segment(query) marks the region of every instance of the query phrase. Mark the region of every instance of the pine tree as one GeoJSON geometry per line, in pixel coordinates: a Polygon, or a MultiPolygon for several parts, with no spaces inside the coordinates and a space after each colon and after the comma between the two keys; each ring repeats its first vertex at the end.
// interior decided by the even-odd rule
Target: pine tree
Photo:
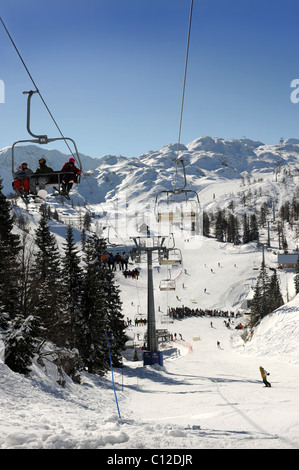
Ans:
{"type": "Polygon", "coordinates": [[[10,327],[5,334],[5,362],[8,367],[14,371],[23,374],[27,374],[30,372],[33,358],[39,344],[40,326],[38,317],[31,315],[25,318],[21,315],[17,315],[11,323],[10,327]]]}
{"type": "Polygon", "coordinates": [[[299,292],[299,254],[297,259],[296,266],[296,273],[294,278],[295,290],[296,294],[298,294],[299,292]]]}
{"type": "Polygon", "coordinates": [[[234,239],[235,223],[235,216],[231,213],[230,212],[228,216],[227,227],[227,242],[229,243],[233,243],[234,239]]]}
{"type": "Polygon", "coordinates": [[[124,326],[124,317],[122,313],[122,305],[120,297],[120,291],[118,287],[115,283],[115,272],[109,269],[107,263],[103,262],[103,256],[107,251],[107,246],[105,241],[95,236],[94,239],[94,245],[97,258],[97,262],[99,269],[99,273],[104,293],[103,297],[105,313],[107,320],[107,332],[109,340],[112,361],[112,365],[116,367],[121,367],[121,352],[125,346],[126,338],[124,326]]]}
{"type": "Polygon", "coordinates": [[[249,243],[250,239],[250,232],[248,220],[246,213],[245,213],[243,217],[243,244],[249,243]]]}
{"type": "Polygon", "coordinates": [[[30,307],[41,319],[41,324],[47,330],[44,334],[47,339],[52,341],[58,345],[64,345],[64,331],[66,306],[65,299],[65,291],[61,269],[61,261],[59,252],[54,235],[50,231],[45,212],[41,217],[39,225],[36,231],[35,241],[37,246],[37,251],[35,254],[31,272],[30,295],[30,307]]]}
{"type": "Polygon", "coordinates": [[[104,291],[100,277],[94,244],[94,240],[91,238],[86,241],[85,252],[85,270],[82,288],[82,301],[78,324],[80,328],[80,334],[77,347],[84,366],[91,373],[95,373],[103,376],[109,368],[107,345],[105,334],[107,327],[107,317],[104,308],[104,291]]]}
{"type": "Polygon", "coordinates": [[[261,207],[259,221],[262,226],[266,226],[267,216],[269,212],[269,207],[267,203],[265,202],[264,202],[261,207]]]}
{"type": "Polygon", "coordinates": [[[15,315],[19,313],[21,305],[20,302],[20,281],[19,264],[17,256],[13,252],[8,242],[0,239],[0,304],[5,312],[8,314],[11,319],[15,317],[15,315]]]}
{"type": "Polygon", "coordinates": [[[2,180],[0,180],[0,302],[1,310],[7,314],[12,318],[16,315],[20,307],[20,302],[19,289],[20,285],[19,264],[18,254],[20,250],[20,241],[19,236],[12,233],[13,225],[13,219],[10,213],[11,206],[6,197],[2,192],[2,180]]]}
{"type": "Polygon", "coordinates": [[[234,236],[233,241],[234,245],[240,245],[241,243],[240,235],[239,230],[239,222],[237,217],[235,217],[234,220],[234,236]]]}
{"type": "Polygon", "coordinates": [[[86,232],[84,228],[83,228],[81,232],[81,237],[82,251],[85,251],[86,237],[86,232]]]}
{"type": "Polygon", "coordinates": [[[41,280],[43,280],[47,277],[49,273],[53,274],[54,273],[59,274],[60,266],[59,253],[56,242],[55,237],[50,231],[46,215],[43,213],[41,217],[39,225],[36,231],[35,241],[39,251],[35,257],[36,267],[39,274],[41,280]]]}
{"type": "Polygon", "coordinates": [[[249,236],[249,240],[252,241],[259,241],[259,232],[258,228],[257,219],[255,214],[252,214],[250,217],[250,221],[249,236]]]}
{"type": "Polygon", "coordinates": [[[210,236],[210,221],[209,216],[204,210],[203,215],[203,236],[208,237],[210,236]]]}
{"type": "Polygon", "coordinates": [[[67,306],[67,312],[68,336],[67,343],[71,348],[76,347],[78,331],[77,330],[77,322],[81,306],[82,287],[83,279],[83,271],[80,265],[81,260],[78,253],[74,240],[73,229],[69,224],[67,231],[66,243],[64,245],[64,250],[65,254],[62,260],[63,275],[66,293],[65,302],[67,306]]]}
{"type": "Polygon", "coordinates": [[[256,285],[254,291],[254,295],[252,300],[251,313],[251,326],[255,326],[259,321],[271,311],[271,307],[269,293],[269,288],[270,284],[269,280],[264,263],[262,263],[259,275],[257,279],[256,285]]]}
{"type": "Polygon", "coordinates": [[[90,213],[87,211],[84,216],[83,223],[83,227],[85,231],[90,231],[91,224],[92,220],[90,213]]]}
{"type": "Polygon", "coordinates": [[[25,317],[29,315],[32,310],[32,306],[30,304],[30,287],[31,267],[33,258],[34,248],[34,244],[30,238],[30,242],[28,241],[29,237],[28,237],[27,233],[24,233],[22,239],[22,245],[20,253],[20,311],[25,317]]]}
{"type": "Polygon", "coordinates": [[[239,227],[238,220],[236,216],[234,214],[230,213],[228,217],[227,226],[227,241],[236,245],[240,244],[240,240],[239,227]]]}
{"type": "Polygon", "coordinates": [[[13,255],[15,255],[19,252],[20,248],[20,240],[18,235],[12,233],[13,225],[13,219],[10,212],[11,210],[11,206],[5,195],[2,192],[3,187],[2,183],[2,179],[0,179],[0,240],[7,243],[11,250],[13,255]]]}
{"type": "Polygon", "coordinates": [[[0,330],[7,330],[9,326],[10,318],[9,314],[5,311],[5,307],[0,303],[0,330]]]}
{"type": "Polygon", "coordinates": [[[215,234],[217,241],[222,242],[224,241],[224,236],[226,225],[225,217],[224,216],[223,211],[219,210],[216,216],[215,227],[215,234]]]}
{"type": "Polygon", "coordinates": [[[279,281],[278,279],[276,270],[274,270],[273,274],[271,277],[269,287],[269,295],[270,303],[269,307],[271,312],[275,310],[284,304],[283,298],[280,290],[279,281]]]}

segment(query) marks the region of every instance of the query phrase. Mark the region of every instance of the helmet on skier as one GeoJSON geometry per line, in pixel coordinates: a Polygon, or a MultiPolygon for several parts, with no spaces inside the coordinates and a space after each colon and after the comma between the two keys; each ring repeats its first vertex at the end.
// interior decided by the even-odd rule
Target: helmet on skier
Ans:
{"type": "Polygon", "coordinates": [[[69,158],[69,163],[75,163],[75,159],[72,157],[69,158]]]}
{"type": "Polygon", "coordinates": [[[41,164],[45,163],[44,164],[46,163],[46,159],[44,158],[40,158],[39,161],[40,165],[41,164]]]}
{"type": "Polygon", "coordinates": [[[28,166],[27,162],[22,162],[21,167],[26,166],[28,166]]]}

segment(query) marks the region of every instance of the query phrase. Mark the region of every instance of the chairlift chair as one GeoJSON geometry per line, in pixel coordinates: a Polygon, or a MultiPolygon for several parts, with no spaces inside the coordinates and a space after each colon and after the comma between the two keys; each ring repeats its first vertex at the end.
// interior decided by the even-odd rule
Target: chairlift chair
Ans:
{"type": "Polygon", "coordinates": [[[171,317],[168,315],[162,315],[161,320],[161,324],[175,323],[174,322],[174,321],[173,317],[171,317]]]}
{"type": "MultiPolygon", "coordinates": [[[[31,99],[33,95],[39,91],[30,91],[28,92],[23,92],[24,94],[28,94],[27,105],[27,132],[35,139],[20,140],[15,142],[12,146],[12,175],[15,180],[17,177],[17,173],[15,170],[15,148],[18,144],[29,143],[33,143],[42,145],[47,144],[54,141],[70,141],[74,149],[74,157],[78,165],[81,173],[82,171],[82,165],[81,161],[76,144],[74,140],[68,137],[60,137],[50,138],[46,135],[38,135],[33,133],[30,128],[30,109],[31,99]]],[[[68,196],[62,190],[62,181],[64,176],[68,174],[74,175],[70,172],[64,172],[57,170],[52,173],[43,174],[33,175],[28,178],[34,178],[37,186],[39,186],[38,182],[38,178],[44,176],[49,179],[42,187],[51,187],[57,190],[58,194],[62,194],[68,196]]],[[[77,175],[76,179],[75,184],[80,184],[80,175],[77,175]]]]}
{"type": "Polygon", "coordinates": [[[175,291],[176,289],[176,284],[174,280],[168,279],[164,279],[166,280],[161,280],[159,286],[160,291],[175,291]]]}
{"type": "Polygon", "coordinates": [[[137,308],[137,314],[136,312],[134,320],[136,323],[136,321],[144,323],[144,320],[148,321],[147,320],[147,315],[142,313],[140,310],[140,305],[138,305],[137,308]]]}
{"type": "Polygon", "coordinates": [[[180,249],[176,248],[170,248],[163,252],[159,255],[159,264],[161,265],[165,265],[182,264],[182,254],[180,249]]]}
{"type": "Polygon", "coordinates": [[[183,187],[171,190],[162,190],[156,195],[155,204],[155,212],[158,223],[166,222],[180,225],[186,222],[191,222],[191,231],[195,232],[197,223],[199,219],[200,209],[200,203],[197,191],[185,189],[187,182],[184,161],[181,159],[180,161],[183,167],[184,181],[183,187]]]}

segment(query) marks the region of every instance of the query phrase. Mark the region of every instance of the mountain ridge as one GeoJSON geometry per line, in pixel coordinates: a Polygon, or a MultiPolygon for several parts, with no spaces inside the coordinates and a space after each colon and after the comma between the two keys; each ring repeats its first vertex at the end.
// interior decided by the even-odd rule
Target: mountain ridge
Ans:
{"type": "MultiPolygon", "coordinates": [[[[180,144],[178,153],[178,144],[167,144],[159,150],[151,150],[138,157],[131,158],[120,155],[105,155],[95,158],[80,153],[84,173],[90,181],[90,185],[82,178],[81,186],[76,189],[77,195],[85,199],[90,197],[101,202],[113,199],[121,192],[126,192],[128,198],[136,197],[142,193],[148,198],[155,195],[158,191],[173,188],[177,159],[183,159],[189,188],[194,190],[198,190],[206,178],[214,180],[218,178],[231,179],[240,178],[243,174],[250,175],[259,172],[271,172],[282,166],[299,164],[299,139],[289,138],[281,144],[271,145],[248,139],[227,139],[205,136],[196,139],[186,145],[180,144]],[[95,194],[91,195],[91,185],[95,194]]],[[[38,166],[38,158],[43,156],[53,169],[60,169],[70,155],[54,149],[48,149],[34,145],[16,146],[15,157],[15,163],[19,164],[25,159],[33,170],[38,166]]],[[[11,171],[11,146],[0,150],[0,177],[3,181],[3,192],[7,195],[12,192],[11,184],[12,180],[11,171]]],[[[184,183],[182,167],[177,165],[177,187],[182,187],[184,183]]]]}

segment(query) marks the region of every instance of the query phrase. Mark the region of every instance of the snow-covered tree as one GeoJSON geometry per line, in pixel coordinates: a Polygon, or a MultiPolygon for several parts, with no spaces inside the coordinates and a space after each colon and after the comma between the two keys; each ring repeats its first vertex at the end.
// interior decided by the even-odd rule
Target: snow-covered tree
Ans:
{"type": "Polygon", "coordinates": [[[124,318],[122,312],[122,304],[120,298],[120,291],[118,287],[115,283],[115,272],[109,268],[108,264],[103,261],[103,257],[107,251],[107,246],[104,240],[95,236],[93,240],[97,258],[97,262],[103,291],[104,307],[107,322],[107,326],[106,330],[109,338],[110,347],[112,362],[113,366],[119,367],[121,364],[121,352],[124,348],[127,339],[125,334],[124,323],[124,318]]]}
{"type": "Polygon", "coordinates": [[[83,279],[83,271],[80,265],[81,260],[74,238],[72,226],[68,225],[66,241],[64,245],[64,256],[62,260],[63,279],[65,286],[65,303],[67,307],[67,314],[66,319],[67,323],[68,337],[66,343],[71,347],[75,347],[77,343],[77,337],[78,333],[77,326],[77,321],[81,308],[82,287],[83,279]]]}
{"type": "Polygon", "coordinates": [[[299,254],[297,259],[296,266],[296,273],[294,278],[295,290],[296,294],[298,294],[299,292],[299,254]]]}
{"type": "Polygon", "coordinates": [[[252,241],[259,241],[259,231],[258,226],[257,219],[255,214],[251,214],[250,218],[249,229],[249,240],[252,241]]]}
{"type": "Polygon", "coordinates": [[[0,180],[0,306],[12,319],[20,307],[20,300],[19,291],[20,283],[18,254],[20,250],[20,243],[19,236],[14,234],[12,231],[13,227],[13,219],[10,212],[11,207],[6,197],[2,192],[2,180],[0,180]]]}
{"type": "Polygon", "coordinates": [[[246,212],[243,216],[243,244],[249,243],[250,239],[250,231],[248,219],[246,212]]]}
{"type": "Polygon", "coordinates": [[[224,236],[226,228],[226,223],[225,216],[223,211],[219,210],[216,216],[215,225],[215,234],[216,238],[219,242],[223,242],[224,240],[224,236]]]}
{"type": "Polygon", "coordinates": [[[275,310],[284,304],[283,298],[280,289],[279,282],[276,270],[275,269],[270,279],[269,288],[269,292],[270,306],[269,304],[270,311],[274,311],[275,310]]]}
{"type": "Polygon", "coordinates": [[[255,287],[254,291],[254,295],[252,300],[251,313],[251,325],[254,326],[265,316],[271,311],[269,293],[269,288],[270,284],[269,277],[266,270],[264,263],[262,263],[255,287]]]}
{"type": "Polygon", "coordinates": [[[84,365],[90,373],[95,373],[103,376],[109,367],[107,348],[105,333],[107,326],[107,319],[104,307],[104,292],[98,267],[97,258],[94,246],[93,239],[87,239],[85,249],[85,271],[83,280],[81,309],[78,324],[80,331],[77,347],[84,365]]]}
{"type": "Polygon", "coordinates": [[[31,273],[30,292],[30,307],[33,312],[41,318],[41,324],[47,330],[46,334],[46,339],[50,340],[59,345],[64,345],[63,335],[63,330],[65,322],[65,315],[67,308],[65,297],[65,288],[61,268],[61,260],[55,237],[50,231],[46,216],[43,212],[39,225],[36,231],[35,241],[37,246],[37,250],[34,257],[31,273]]]}
{"type": "Polygon", "coordinates": [[[39,338],[41,332],[40,327],[39,318],[35,316],[31,315],[25,318],[21,315],[17,315],[11,323],[9,328],[5,334],[5,362],[9,368],[16,372],[23,374],[27,374],[30,372],[33,358],[37,350],[40,341],[39,338]]]}

